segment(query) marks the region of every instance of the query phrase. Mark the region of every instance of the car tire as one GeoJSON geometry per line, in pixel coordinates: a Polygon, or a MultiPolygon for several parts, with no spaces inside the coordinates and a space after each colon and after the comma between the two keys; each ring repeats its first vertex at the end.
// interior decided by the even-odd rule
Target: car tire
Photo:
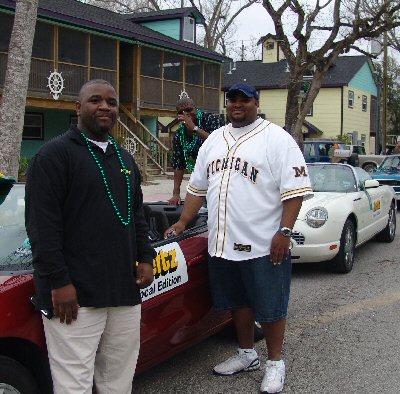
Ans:
{"type": "Polygon", "coordinates": [[[359,165],[359,158],[357,153],[352,153],[348,159],[348,164],[354,167],[358,167],[359,165]]]}
{"type": "Polygon", "coordinates": [[[395,204],[393,201],[390,207],[389,212],[388,222],[385,228],[379,233],[378,232],[377,239],[380,241],[387,242],[389,243],[393,241],[395,237],[396,231],[396,211],[395,204]]]}
{"type": "Polygon", "coordinates": [[[365,164],[364,164],[362,168],[366,171],[370,173],[376,170],[377,168],[376,164],[372,163],[367,163],[365,164]]]}
{"type": "Polygon", "coordinates": [[[4,356],[0,356],[0,392],[3,392],[7,394],[39,394],[36,382],[29,370],[21,364],[15,360],[4,356]]]}
{"type": "Polygon", "coordinates": [[[347,219],[344,225],[341,236],[340,241],[340,245],[338,253],[330,262],[330,268],[333,272],[342,273],[348,273],[352,270],[354,262],[355,248],[356,237],[355,236],[355,227],[353,222],[349,219],[347,219]]]}

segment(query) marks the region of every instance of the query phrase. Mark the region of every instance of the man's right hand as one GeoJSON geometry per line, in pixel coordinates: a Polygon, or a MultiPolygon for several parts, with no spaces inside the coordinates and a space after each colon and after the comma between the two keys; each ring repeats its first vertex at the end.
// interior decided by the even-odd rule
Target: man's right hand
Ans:
{"type": "Polygon", "coordinates": [[[168,201],[168,205],[172,205],[176,206],[181,204],[181,199],[179,195],[175,195],[175,193],[168,201]]]}
{"type": "Polygon", "coordinates": [[[71,284],[62,287],[57,289],[52,289],[52,299],[54,315],[55,317],[59,317],[61,323],[71,324],[73,320],[77,319],[79,306],[75,287],[71,284]]]}
{"type": "Polygon", "coordinates": [[[182,234],[186,227],[180,220],[173,225],[167,229],[164,233],[164,238],[166,239],[182,234]]]}

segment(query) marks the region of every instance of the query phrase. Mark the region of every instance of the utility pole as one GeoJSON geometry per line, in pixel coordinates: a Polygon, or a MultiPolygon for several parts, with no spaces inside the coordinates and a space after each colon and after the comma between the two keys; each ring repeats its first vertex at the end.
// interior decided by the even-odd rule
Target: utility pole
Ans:
{"type": "Polygon", "coordinates": [[[387,37],[387,33],[385,30],[384,35],[384,39],[383,43],[384,47],[383,66],[383,79],[382,102],[383,108],[382,115],[382,147],[385,153],[386,152],[387,136],[387,96],[388,74],[388,48],[387,37]]]}
{"type": "Polygon", "coordinates": [[[244,42],[242,39],[241,52],[241,61],[244,61],[244,55],[245,51],[244,42]]]}

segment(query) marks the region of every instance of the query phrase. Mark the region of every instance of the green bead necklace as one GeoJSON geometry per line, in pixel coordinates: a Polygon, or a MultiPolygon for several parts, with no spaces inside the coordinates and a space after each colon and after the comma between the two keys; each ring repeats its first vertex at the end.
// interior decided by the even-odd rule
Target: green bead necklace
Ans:
{"type": "Polygon", "coordinates": [[[126,226],[130,224],[132,220],[131,209],[131,195],[130,191],[131,189],[129,176],[131,171],[127,169],[123,160],[119,149],[114,139],[111,134],[108,135],[108,139],[111,144],[114,145],[117,155],[121,165],[121,171],[124,175],[126,180],[127,188],[127,218],[125,221],[117,206],[108,184],[104,169],[102,165],[97,157],[93,151],[89,139],[83,131],[81,131],[82,135],[86,142],[88,149],[95,161],[99,169],[109,198],[116,213],[122,224],[126,226]]]}
{"type": "MultiPolygon", "coordinates": [[[[195,134],[190,142],[186,133],[184,124],[179,125],[179,136],[187,168],[190,173],[192,173],[195,165],[195,161],[190,156],[190,154],[193,150],[199,139],[199,135],[195,134]]],[[[203,112],[198,108],[197,115],[198,123],[198,127],[201,128],[201,123],[203,112]]]]}

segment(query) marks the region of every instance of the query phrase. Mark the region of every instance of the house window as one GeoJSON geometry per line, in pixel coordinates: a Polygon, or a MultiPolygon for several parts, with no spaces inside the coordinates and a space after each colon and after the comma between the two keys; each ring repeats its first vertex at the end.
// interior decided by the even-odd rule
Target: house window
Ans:
{"type": "Polygon", "coordinates": [[[364,95],[362,97],[362,111],[366,112],[367,110],[367,97],[368,96],[364,95]]]}
{"type": "Polygon", "coordinates": [[[87,65],[87,34],[77,31],[63,28],[59,28],[58,33],[58,46],[59,55],[58,57],[59,61],[64,62],[80,65],[87,65]]]}
{"type": "Polygon", "coordinates": [[[53,26],[45,23],[37,22],[35,30],[33,45],[32,50],[32,57],[43,59],[53,59],[53,52],[54,48],[53,37],[54,37],[53,30],[53,26]]]}
{"type": "Polygon", "coordinates": [[[219,88],[220,67],[218,64],[206,63],[204,65],[204,85],[207,86],[212,87],[219,88]]]}
{"type": "Polygon", "coordinates": [[[265,46],[266,50],[273,50],[274,48],[274,42],[266,42],[265,46]]]}
{"type": "Polygon", "coordinates": [[[165,52],[164,55],[163,67],[163,71],[164,79],[167,80],[182,82],[183,78],[183,61],[182,56],[173,53],[165,52]]]}
{"type": "Polygon", "coordinates": [[[89,36],[91,40],[90,49],[90,62],[92,67],[107,69],[116,70],[117,66],[117,48],[116,41],[108,38],[101,37],[94,35],[89,36]]]}
{"type": "Polygon", "coordinates": [[[185,41],[194,42],[194,34],[195,22],[193,18],[189,17],[185,17],[183,20],[183,40],[185,41]]]}
{"type": "Polygon", "coordinates": [[[147,47],[141,47],[141,75],[152,77],[161,78],[161,52],[147,47]]]}
{"type": "Polygon", "coordinates": [[[186,61],[186,82],[190,84],[201,85],[203,84],[203,63],[199,60],[192,59],[188,58],[186,61]]]}
{"type": "Polygon", "coordinates": [[[39,113],[25,113],[24,119],[23,134],[23,139],[38,139],[43,140],[43,114],[39,113]]]}
{"type": "Polygon", "coordinates": [[[354,91],[349,91],[348,94],[348,106],[349,108],[353,108],[354,106],[354,91]]]}
{"type": "Polygon", "coordinates": [[[306,116],[313,116],[313,105],[310,106],[312,107],[310,107],[308,112],[307,112],[306,116]]]}

